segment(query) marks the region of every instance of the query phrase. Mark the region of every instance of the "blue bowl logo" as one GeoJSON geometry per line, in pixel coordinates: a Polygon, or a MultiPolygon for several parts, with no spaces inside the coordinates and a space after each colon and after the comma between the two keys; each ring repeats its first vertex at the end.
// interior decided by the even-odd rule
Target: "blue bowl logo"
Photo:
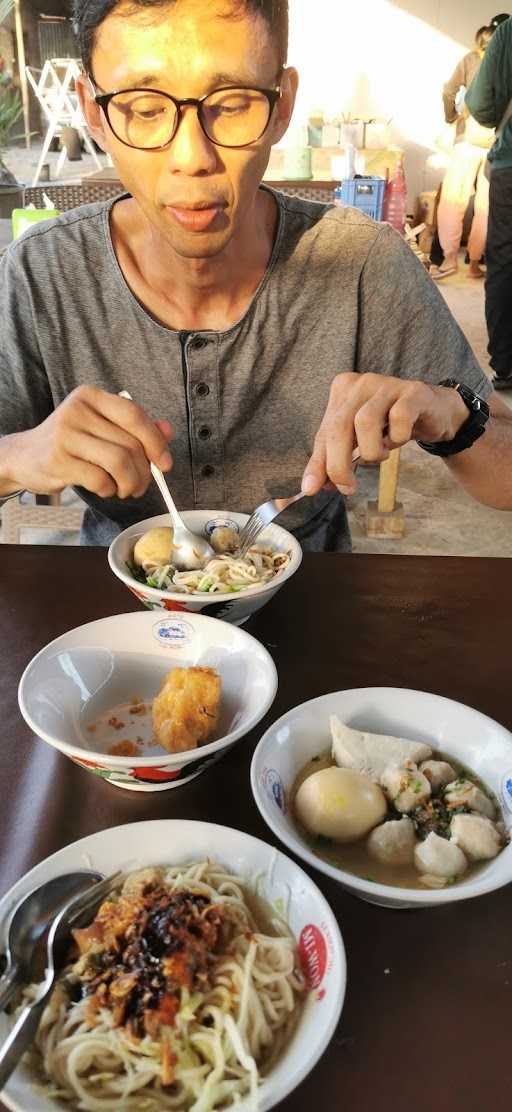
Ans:
{"type": "Polygon", "coordinates": [[[264,790],[269,797],[277,806],[282,813],[286,814],[286,804],[284,787],[282,779],[278,771],[274,769],[264,768],[261,780],[264,790]]]}
{"type": "Polygon", "coordinates": [[[194,630],[191,624],[180,618],[174,618],[161,621],[155,624],[153,628],[153,635],[160,644],[172,648],[180,648],[190,643],[194,635],[194,630]]]}
{"type": "Polygon", "coordinates": [[[504,777],[502,788],[502,795],[504,807],[510,812],[512,813],[512,772],[504,777]]]}

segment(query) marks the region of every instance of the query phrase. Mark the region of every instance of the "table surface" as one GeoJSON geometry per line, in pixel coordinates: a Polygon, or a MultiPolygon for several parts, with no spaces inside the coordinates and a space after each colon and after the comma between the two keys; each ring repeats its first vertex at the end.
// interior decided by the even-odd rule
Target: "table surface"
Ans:
{"type": "MultiPolygon", "coordinates": [[[[19,675],[33,654],[54,637],[84,622],[138,608],[130,593],[110,575],[104,549],[5,545],[0,547],[0,608],[3,652],[0,673],[0,704],[4,723],[0,751],[0,843],[2,847],[2,893],[36,862],[69,842],[109,826],[155,818],[195,818],[227,824],[277,844],[260,817],[249,790],[249,763],[255,744],[269,723],[295,704],[329,691],[360,686],[386,685],[425,689],[465,702],[512,728],[510,660],[512,586],[509,560],[431,557],[306,555],[300,571],[247,626],[270,650],[279,671],[279,692],[270,713],[249,738],[236,746],[219,766],[178,789],[152,795],[122,791],[87,773],[31,735],[18,712],[16,692],[19,675]]],[[[337,916],[347,949],[348,989],[340,1024],[323,1058],[305,1081],[280,1107],[284,1112],[330,1112],[339,1108],[352,1112],[433,1112],[510,1112],[512,1084],[510,1021],[512,1002],[512,885],[491,895],[442,908],[419,911],[391,911],[360,902],[322,874],[310,870],[337,916]]]]}

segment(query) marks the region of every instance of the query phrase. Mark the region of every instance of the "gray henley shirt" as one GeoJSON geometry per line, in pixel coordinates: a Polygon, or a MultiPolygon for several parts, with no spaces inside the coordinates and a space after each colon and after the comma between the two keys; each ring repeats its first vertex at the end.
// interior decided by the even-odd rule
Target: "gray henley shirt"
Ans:
{"type": "MultiPolygon", "coordinates": [[[[293,493],[309,457],[327,402],[331,381],[338,372],[372,372],[435,383],[447,377],[459,378],[485,397],[491,387],[432,281],[403,240],[386,225],[375,223],[356,210],[319,204],[275,193],[279,214],[274,248],[265,274],[243,317],[226,331],[178,332],[157,322],[131,292],[117,261],[110,234],[109,215],[115,200],[83,206],[28,231],[8,249],[0,266],[0,435],[25,430],[42,422],[78,384],[92,384],[114,393],[126,388],[151,417],[168,418],[177,433],[171,447],[175,466],[167,478],[179,507],[248,512],[270,495],[293,493]]],[[[323,492],[287,510],[284,522],[308,550],[349,550],[350,540],[343,498],[336,492],[323,492]]],[[[122,528],[162,511],[161,498],[154,484],[141,499],[102,499],[80,488],[78,492],[87,503],[82,540],[90,544],[107,544],[122,528]]]]}

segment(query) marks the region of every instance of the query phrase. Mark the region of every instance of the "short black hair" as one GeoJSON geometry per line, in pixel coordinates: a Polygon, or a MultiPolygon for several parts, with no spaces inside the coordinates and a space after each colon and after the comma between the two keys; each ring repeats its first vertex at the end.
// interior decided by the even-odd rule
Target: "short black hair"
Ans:
{"type": "MultiPolygon", "coordinates": [[[[97,28],[117,8],[123,8],[127,15],[142,10],[171,7],[177,0],[73,0],[73,22],[80,49],[83,64],[86,71],[90,73],[92,56],[97,28]]],[[[288,0],[231,0],[234,18],[240,10],[260,14],[267,24],[270,32],[276,43],[280,69],[286,65],[288,46],[289,20],[288,0]]]]}
{"type": "Polygon", "coordinates": [[[500,24],[506,21],[510,17],[510,13],[502,13],[495,16],[490,22],[490,27],[495,30],[500,24]]]}

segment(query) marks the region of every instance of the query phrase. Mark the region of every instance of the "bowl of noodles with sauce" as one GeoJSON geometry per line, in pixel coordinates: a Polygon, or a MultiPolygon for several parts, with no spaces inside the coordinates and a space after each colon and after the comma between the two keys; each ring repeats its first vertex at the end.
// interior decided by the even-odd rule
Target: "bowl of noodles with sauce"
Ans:
{"type": "Polygon", "coordinates": [[[195,510],[182,513],[186,527],[208,540],[216,550],[214,558],[198,572],[177,572],[172,566],[172,533],[168,514],[159,515],[129,527],[112,542],[108,554],[111,570],[148,609],[199,612],[239,625],[268,602],[299,567],[302,559],[301,547],[295,536],[273,522],[260,535],[246,557],[240,559],[236,553],[237,538],[248,518],[244,513],[195,510]]]}
{"type": "MultiPolygon", "coordinates": [[[[50,856],[19,881],[0,903],[0,928],[5,942],[10,910],[23,895],[48,879],[86,865],[106,875],[123,870],[120,886],[74,935],[34,1041],[1,1094],[11,1112],[43,1112],[118,1109],[122,1112],[211,1112],[236,1106],[242,1112],[263,1112],[276,1106],[304,1079],[324,1052],[340,1019],[346,985],[345,951],[336,919],[315,883],[286,855],[241,831],[197,821],[164,820],[134,823],[92,834],[50,856]]],[[[38,993],[36,984],[22,989],[9,1014],[0,1016],[0,1039],[4,1040],[18,1010],[38,993]]]]}

